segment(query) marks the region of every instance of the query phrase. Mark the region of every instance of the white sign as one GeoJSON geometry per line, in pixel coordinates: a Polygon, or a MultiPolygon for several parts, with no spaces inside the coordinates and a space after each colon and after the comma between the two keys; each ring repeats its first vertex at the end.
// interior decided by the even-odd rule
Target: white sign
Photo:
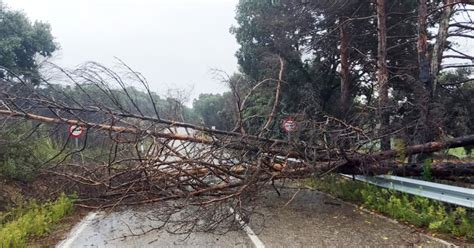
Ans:
{"type": "Polygon", "coordinates": [[[288,119],[283,122],[283,128],[285,131],[286,132],[291,132],[295,131],[297,126],[295,121],[291,120],[292,119],[288,119]]]}
{"type": "Polygon", "coordinates": [[[70,135],[73,137],[77,138],[81,136],[84,130],[84,127],[77,125],[70,125],[68,130],[70,135]]]}

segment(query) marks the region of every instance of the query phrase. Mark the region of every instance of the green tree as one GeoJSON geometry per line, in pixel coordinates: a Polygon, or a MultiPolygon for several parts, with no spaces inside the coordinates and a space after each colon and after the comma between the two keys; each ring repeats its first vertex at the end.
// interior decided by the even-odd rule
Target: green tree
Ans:
{"type": "MultiPolygon", "coordinates": [[[[472,134],[474,133],[474,87],[473,78],[471,80],[472,70],[468,68],[459,68],[455,70],[450,70],[442,72],[438,79],[439,90],[436,92],[436,96],[439,101],[437,104],[439,105],[439,110],[443,116],[444,125],[446,128],[446,134],[454,137],[472,134]]],[[[468,151],[473,147],[467,147],[468,151]]]]}
{"type": "MultiPolygon", "coordinates": [[[[374,1],[353,0],[315,1],[287,0],[274,1],[268,0],[240,0],[236,12],[237,26],[231,29],[241,47],[236,54],[241,71],[255,85],[267,78],[275,78],[278,72],[278,68],[275,57],[282,56],[286,63],[280,114],[302,114],[307,118],[316,120],[327,114],[340,117],[356,125],[363,126],[370,130],[377,130],[378,119],[374,111],[360,111],[360,109],[378,109],[377,99],[381,96],[374,91],[379,87],[376,80],[377,60],[377,34],[376,5],[374,1]],[[348,108],[340,105],[353,106],[348,108]]],[[[388,73],[386,108],[387,134],[403,129],[408,143],[418,143],[428,141],[440,136],[439,130],[445,129],[443,115],[450,98],[454,101],[448,104],[459,106],[463,97],[451,98],[442,93],[433,100],[426,102],[429,92],[425,84],[420,79],[417,51],[417,39],[420,29],[417,19],[420,3],[410,0],[386,1],[385,10],[386,14],[387,40],[385,48],[388,73]]],[[[268,112],[268,104],[272,102],[274,84],[269,83],[261,86],[250,98],[243,114],[244,117],[253,118],[247,125],[259,127],[268,112]]],[[[435,14],[429,16],[426,23],[426,29],[432,31],[440,22],[440,5],[442,1],[429,1],[427,8],[435,14]]],[[[428,32],[427,37],[433,37],[428,32]]],[[[464,106],[462,111],[467,112],[464,106]]]]}
{"type": "Polygon", "coordinates": [[[218,129],[225,130],[231,130],[234,126],[234,120],[233,113],[236,112],[232,110],[232,102],[228,100],[232,99],[230,91],[223,94],[200,94],[198,98],[193,101],[193,109],[196,114],[201,118],[205,125],[209,127],[214,126],[218,129]]]}
{"type": "MultiPolygon", "coordinates": [[[[38,57],[50,57],[54,51],[58,48],[51,33],[51,28],[49,24],[38,21],[32,23],[23,12],[10,9],[0,1],[0,65],[23,77],[27,80],[35,84],[39,84],[38,73],[38,57]]],[[[4,71],[0,70],[0,78],[5,77],[4,71]]]]}
{"type": "MultiPolygon", "coordinates": [[[[285,59],[285,70],[282,99],[282,112],[291,113],[303,113],[312,118],[316,118],[320,115],[329,114],[338,115],[340,94],[341,76],[338,70],[340,65],[339,36],[339,28],[341,21],[347,20],[346,33],[351,34],[347,39],[350,46],[358,49],[349,49],[346,53],[350,59],[349,66],[351,70],[345,82],[350,85],[351,95],[355,95],[359,92],[358,88],[362,88],[361,81],[367,81],[371,76],[374,66],[372,62],[376,46],[375,25],[369,18],[359,18],[373,15],[373,7],[369,1],[345,1],[344,5],[329,1],[316,1],[282,0],[277,3],[267,0],[253,0],[247,1],[241,0],[238,5],[236,19],[238,25],[231,30],[235,35],[238,42],[241,46],[236,55],[242,72],[248,75],[256,83],[266,78],[275,78],[278,72],[277,55],[285,59]]],[[[261,88],[261,95],[266,95],[274,85],[269,84],[261,88]]]]}

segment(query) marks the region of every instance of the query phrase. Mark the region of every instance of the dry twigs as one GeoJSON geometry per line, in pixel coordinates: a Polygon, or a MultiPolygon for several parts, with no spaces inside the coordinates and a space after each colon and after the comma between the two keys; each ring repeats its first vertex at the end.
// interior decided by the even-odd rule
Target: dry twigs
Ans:
{"type": "MultiPolygon", "coordinates": [[[[144,78],[126,66],[124,76],[96,63],[90,63],[72,72],[55,67],[58,85],[46,80],[41,86],[33,86],[12,74],[1,86],[0,111],[5,126],[17,123],[18,118],[55,127],[54,132],[66,130],[66,125],[81,125],[88,131],[79,149],[71,149],[70,138],[60,134],[54,134],[62,148],[41,170],[52,180],[62,182],[60,190],[69,192],[78,191],[80,197],[78,204],[85,207],[98,208],[156,203],[161,205],[160,220],[166,223],[174,220],[174,232],[185,232],[197,229],[211,231],[234,217],[229,212],[230,206],[242,216],[248,216],[253,210],[247,203],[254,200],[266,185],[277,180],[313,177],[330,172],[361,173],[385,173],[390,170],[399,173],[419,174],[420,168],[412,166],[406,170],[385,161],[400,155],[400,151],[373,152],[342,146],[349,143],[356,147],[366,147],[371,142],[370,135],[359,128],[332,117],[318,122],[311,122],[302,135],[311,135],[312,142],[290,142],[272,138],[227,131],[214,130],[197,125],[166,120],[161,117],[156,97],[150,90],[144,78]],[[90,149],[104,155],[101,159],[86,158],[80,163],[75,157],[79,151],[90,149]],[[126,80],[145,89],[146,99],[137,97],[137,90],[125,84],[126,80]]],[[[450,140],[406,147],[402,153],[408,155],[474,144],[474,135],[450,140]]],[[[278,103],[279,87],[277,90],[275,104],[263,129],[268,129],[275,116],[278,103]]],[[[463,173],[474,174],[471,165],[462,167],[463,173]]],[[[438,174],[447,177],[452,176],[447,169],[438,174]]]]}

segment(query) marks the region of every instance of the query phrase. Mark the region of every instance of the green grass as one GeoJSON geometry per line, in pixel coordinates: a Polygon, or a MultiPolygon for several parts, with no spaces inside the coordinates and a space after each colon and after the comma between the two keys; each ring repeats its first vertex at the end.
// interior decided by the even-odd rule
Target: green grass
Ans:
{"type": "Polygon", "coordinates": [[[335,176],[331,176],[324,179],[318,180],[309,180],[305,181],[305,185],[330,194],[344,200],[356,203],[361,205],[368,209],[379,212],[406,223],[425,228],[431,231],[450,234],[459,237],[463,237],[469,239],[474,239],[474,213],[465,209],[466,208],[448,206],[440,202],[417,196],[413,196],[377,187],[372,185],[335,176]]]}
{"type": "Polygon", "coordinates": [[[455,156],[459,158],[465,158],[472,157],[474,156],[474,152],[473,154],[468,154],[464,148],[463,147],[460,147],[456,148],[452,148],[447,150],[447,154],[455,156]]]}
{"type": "Polygon", "coordinates": [[[33,237],[40,237],[50,232],[55,225],[64,217],[73,211],[73,205],[74,197],[68,197],[63,194],[55,201],[46,203],[41,205],[33,201],[29,202],[26,206],[16,208],[4,213],[0,213],[0,247],[4,248],[15,247],[27,247],[28,238],[33,237]]]}

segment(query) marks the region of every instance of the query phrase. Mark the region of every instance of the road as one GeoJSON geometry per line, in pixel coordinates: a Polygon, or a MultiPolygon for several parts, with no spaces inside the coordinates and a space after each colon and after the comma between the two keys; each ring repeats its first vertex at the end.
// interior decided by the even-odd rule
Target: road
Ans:
{"type": "Polygon", "coordinates": [[[385,247],[389,246],[404,247],[446,247],[447,243],[432,239],[408,227],[396,223],[385,218],[370,214],[344,202],[329,197],[317,191],[301,190],[295,196],[296,190],[292,189],[282,190],[280,198],[275,192],[268,191],[258,204],[257,211],[264,214],[265,218],[254,218],[245,230],[232,231],[223,235],[203,233],[192,233],[188,238],[184,235],[172,235],[164,231],[152,231],[144,235],[133,236],[133,233],[138,233],[151,222],[148,218],[153,210],[152,207],[136,209],[128,209],[106,214],[102,213],[93,213],[75,227],[65,240],[58,246],[63,248],[72,247],[260,247],[368,247],[385,247]],[[254,232],[255,236],[249,235],[249,231],[254,232]]]}

